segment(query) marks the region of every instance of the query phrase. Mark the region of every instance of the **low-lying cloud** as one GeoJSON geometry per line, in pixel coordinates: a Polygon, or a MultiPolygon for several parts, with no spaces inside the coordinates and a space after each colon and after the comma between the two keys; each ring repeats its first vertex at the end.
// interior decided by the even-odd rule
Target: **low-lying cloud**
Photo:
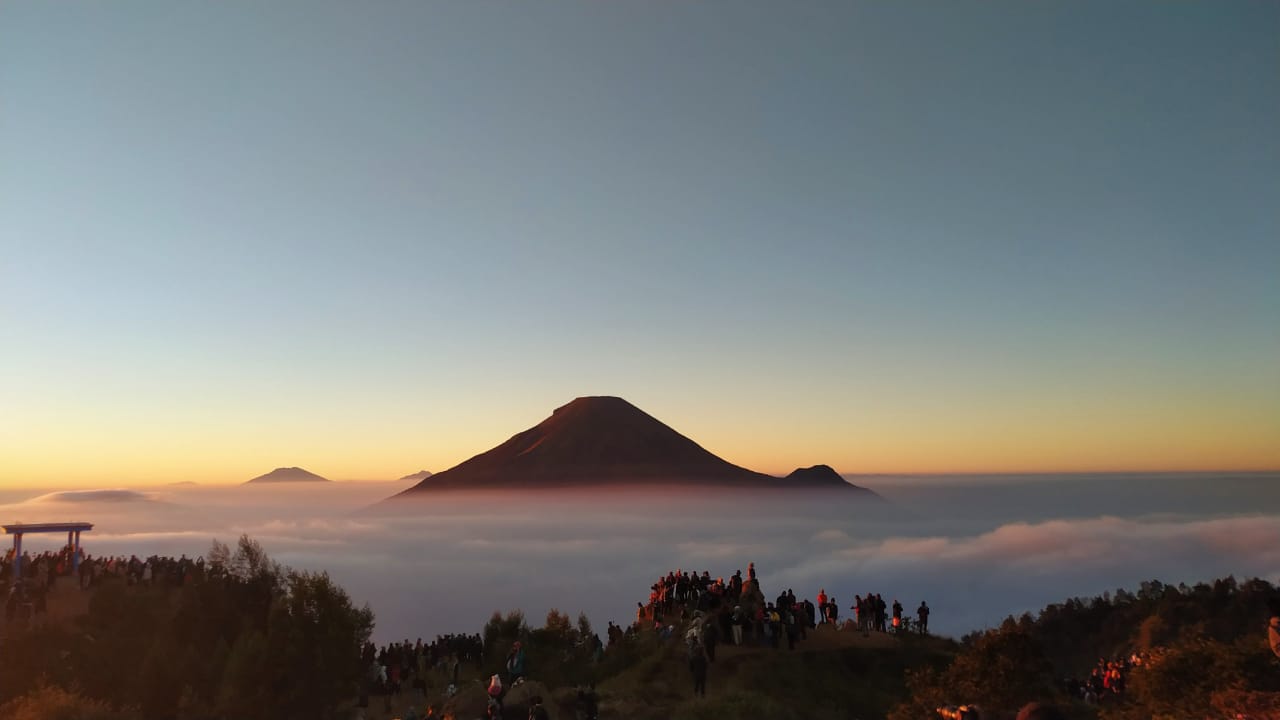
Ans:
{"type": "Polygon", "coordinates": [[[28,503],[58,503],[62,504],[93,503],[128,503],[151,502],[155,499],[148,493],[125,489],[103,489],[97,490],[63,491],[45,494],[31,499],[28,503]]]}
{"type": "MultiPolygon", "coordinates": [[[[334,484],[321,487],[166,488],[160,492],[98,491],[75,493],[71,507],[43,496],[0,507],[0,519],[33,522],[79,519],[97,523],[83,540],[90,554],[202,554],[214,538],[231,543],[243,532],[259,540],[276,559],[299,568],[329,571],[360,602],[368,602],[378,617],[378,641],[478,630],[493,611],[520,608],[536,623],[551,606],[572,613],[585,610],[595,625],[629,621],[657,575],[676,568],[726,576],[754,561],[769,596],[791,587],[799,596],[812,598],[821,587],[836,596],[845,615],[855,593],[878,592],[913,609],[924,598],[934,608],[931,624],[940,632],[958,635],[1048,603],[1136,585],[1144,579],[1193,583],[1231,574],[1276,580],[1280,573],[1280,511],[1247,493],[1203,503],[1201,486],[1159,485],[1160,493],[1188,492],[1192,500],[1165,497],[1152,511],[1137,504],[1124,508],[1075,505],[1058,518],[1026,487],[975,484],[965,489],[913,485],[888,508],[830,502],[809,497],[574,495],[436,497],[387,512],[365,508],[401,488],[399,484],[334,484]]],[[[56,547],[61,538],[28,536],[27,547],[56,547]]],[[[1044,497],[1061,497],[1062,487],[1040,485],[1044,497]]],[[[1262,478],[1258,493],[1275,479],[1262,478]]]]}

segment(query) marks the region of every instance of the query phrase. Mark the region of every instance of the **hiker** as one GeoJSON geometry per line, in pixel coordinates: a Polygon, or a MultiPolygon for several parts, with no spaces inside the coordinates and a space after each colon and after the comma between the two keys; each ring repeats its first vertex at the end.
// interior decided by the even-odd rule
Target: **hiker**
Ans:
{"type": "Polygon", "coordinates": [[[770,606],[767,619],[768,624],[770,628],[771,642],[773,648],[780,648],[781,636],[783,631],[782,624],[782,617],[778,608],[770,606]]]}
{"type": "Polygon", "coordinates": [[[700,646],[694,648],[689,661],[689,664],[694,684],[694,696],[706,697],[706,685],[708,666],[708,661],[700,646]]]}
{"type": "Polygon", "coordinates": [[[525,654],[521,642],[515,641],[507,659],[506,666],[509,676],[509,685],[513,687],[522,682],[525,674],[525,654]]]}
{"type": "Polygon", "coordinates": [[[490,677],[487,689],[487,693],[489,697],[487,708],[490,717],[501,717],[503,708],[502,704],[503,688],[499,675],[495,674],[490,677]]]}
{"type": "Polygon", "coordinates": [[[819,591],[816,600],[818,609],[821,611],[819,622],[823,623],[827,622],[827,610],[828,598],[824,588],[819,591]]]}
{"type": "Polygon", "coordinates": [[[1272,652],[1278,657],[1280,657],[1280,597],[1272,597],[1268,603],[1271,616],[1269,620],[1268,629],[1268,636],[1269,646],[1272,652]]]}
{"type": "Polygon", "coordinates": [[[716,623],[712,621],[708,621],[704,626],[702,636],[703,644],[706,650],[708,662],[712,664],[715,660],[715,650],[717,645],[719,632],[716,623]]]}
{"type": "Polygon", "coordinates": [[[930,610],[925,601],[922,600],[917,612],[918,620],[918,626],[920,634],[923,635],[927,634],[928,630],[928,621],[930,610]]]}
{"type": "Polygon", "coordinates": [[[797,620],[795,611],[790,609],[785,614],[785,630],[788,646],[788,650],[794,651],[796,643],[797,637],[803,630],[803,625],[797,620]]]}
{"type": "Polygon", "coordinates": [[[895,634],[901,631],[903,607],[897,599],[894,599],[892,607],[892,626],[895,634]]]}

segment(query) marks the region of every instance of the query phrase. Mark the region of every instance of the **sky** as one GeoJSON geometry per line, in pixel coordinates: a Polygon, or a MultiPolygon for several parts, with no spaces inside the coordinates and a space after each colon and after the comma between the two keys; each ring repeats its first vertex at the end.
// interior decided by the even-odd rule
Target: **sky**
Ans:
{"type": "Polygon", "coordinates": [[[269,3],[0,3],[0,487],[44,488],[238,481],[293,464],[334,479],[383,479],[451,466],[538,422],[577,395],[618,394],[730,461],[769,473],[825,462],[844,474],[1280,468],[1280,4],[1266,2],[878,3],[844,2],[547,3],[542,4],[282,1],[269,3]]]}

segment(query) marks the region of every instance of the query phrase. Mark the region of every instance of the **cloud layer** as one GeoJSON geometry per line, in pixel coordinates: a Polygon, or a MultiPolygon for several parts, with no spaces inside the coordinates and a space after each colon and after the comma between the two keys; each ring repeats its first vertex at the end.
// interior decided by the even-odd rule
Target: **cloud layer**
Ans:
{"type": "MultiPolygon", "coordinates": [[[[674,567],[726,576],[755,561],[767,594],[790,588],[811,598],[823,587],[847,609],[855,593],[879,592],[910,607],[927,598],[936,630],[957,635],[1064,598],[1135,586],[1144,579],[1191,583],[1227,575],[1280,577],[1280,511],[1257,499],[1275,478],[1262,478],[1210,504],[1202,498],[1203,484],[1128,486],[1120,495],[1160,494],[1161,502],[1116,507],[1104,501],[1051,510],[1065,490],[1057,484],[912,485],[888,507],[815,501],[812,497],[697,495],[655,498],[628,494],[442,497],[385,512],[365,509],[400,488],[399,484],[337,484],[321,487],[168,488],[153,494],[114,490],[46,495],[0,507],[0,518],[28,522],[83,519],[98,525],[84,539],[88,552],[104,554],[201,554],[215,537],[226,542],[245,532],[262,542],[274,557],[295,567],[328,570],[360,602],[368,602],[377,614],[379,641],[479,629],[492,611],[521,608],[536,621],[552,606],[568,612],[586,611],[595,624],[628,621],[656,575],[674,567]]],[[[58,538],[31,536],[26,546],[56,545],[58,538]]],[[[875,487],[893,499],[895,489],[875,487]]]]}

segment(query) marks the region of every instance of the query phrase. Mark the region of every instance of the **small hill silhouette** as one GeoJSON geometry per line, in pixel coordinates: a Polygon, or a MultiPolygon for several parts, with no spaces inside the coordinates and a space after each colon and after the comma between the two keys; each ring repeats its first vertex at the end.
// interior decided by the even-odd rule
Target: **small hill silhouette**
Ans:
{"type": "Polygon", "coordinates": [[[846,482],[834,469],[827,465],[821,464],[805,468],[798,468],[785,478],[789,481],[796,484],[832,484],[838,482],[846,482]]]}
{"type": "Polygon", "coordinates": [[[828,467],[826,473],[804,471],[784,479],[743,468],[718,457],[625,400],[617,397],[580,397],[554,411],[549,418],[492,449],[443,472],[437,473],[401,493],[400,497],[428,491],[451,489],[535,488],[647,485],[733,486],[755,488],[824,488],[857,490],[874,497],[870,491],[849,484],[828,467]]]}
{"type": "Polygon", "coordinates": [[[400,481],[417,480],[422,480],[432,476],[432,472],[425,470],[420,470],[418,472],[399,478],[400,481]]]}
{"type": "Polygon", "coordinates": [[[247,481],[243,484],[311,482],[331,482],[325,478],[298,467],[290,467],[288,468],[277,468],[270,472],[247,481]]]}

